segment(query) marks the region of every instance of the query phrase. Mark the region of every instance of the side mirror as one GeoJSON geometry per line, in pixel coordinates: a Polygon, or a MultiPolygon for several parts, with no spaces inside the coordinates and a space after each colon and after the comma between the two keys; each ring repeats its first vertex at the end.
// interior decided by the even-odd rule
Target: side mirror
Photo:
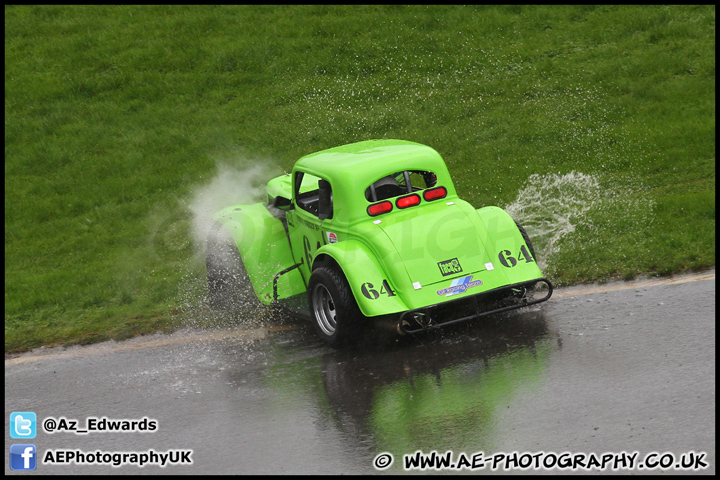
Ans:
{"type": "Polygon", "coordinates": [[[320,220],[331,219],[333,215],[332,194],[330,183],[325,180],[320,179],[318,182],[319,191],[318,212],[318,217],[320,220]]]}
{"type": "Polygon", "coordinates": [[[281,196],[277,196],[273,201],[273,206],[278,209],[288,211],[286,210],[291,210],[293,206],[291,200],[287,198],[281,196]]]}

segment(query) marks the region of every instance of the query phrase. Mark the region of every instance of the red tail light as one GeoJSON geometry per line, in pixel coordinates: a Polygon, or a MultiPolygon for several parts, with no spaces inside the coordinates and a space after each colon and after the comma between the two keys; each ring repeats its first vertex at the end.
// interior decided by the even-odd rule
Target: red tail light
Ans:
{"type": "Polygon", "coordinates": [[[416,193],[411,195],[405,196],[397,199],[396,202],[397,207],[401,209],[410,207],[416,205],[420,203],[420,197],[416,193]]]}
{"type": "Polygon", "coordinates": [[[375,216],[386,213],[391,211],[393,207],[392,203],[388,201],[384,201],[382,202],[370,205],[367,209],[367,213],[371,216],[375,216]]]}
{"type": "Polygon", "coordinates": [[[447,191],[445,187],[439,187],[423,191],[423,196],[426,201],[429,201],[444,198],[447,196],[447,191]]]}

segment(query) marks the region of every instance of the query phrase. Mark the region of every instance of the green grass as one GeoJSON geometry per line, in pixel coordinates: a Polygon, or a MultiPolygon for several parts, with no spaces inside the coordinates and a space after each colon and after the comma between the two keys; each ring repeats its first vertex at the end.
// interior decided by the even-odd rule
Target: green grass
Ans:
{"type": "Polygon", "coordinates": [[[510,205],[532,175],[578,172],[596,176],[603,187],[622,193],[616,202],[591,211],[572,233],[561,239],[548,261],[547,273],[558,285],[698,270],[715,265],[715,6],[508,6],[504,7],[414,6],[5,6],[5,351],[13,352],[56,343],[85,343],[175,327],[189,291],[201,298],[203,261],[192,247],[188,207],[197,189],[211,181],[220,162],[241,168],[261,161],[289,170],[297,158],[320,149],[371,138],[399,138],[428,144],[444,155],[460,195],[475,205],[510,205]],[[628,215],[627,205],[643,205],[647,212],[628,215]]]}

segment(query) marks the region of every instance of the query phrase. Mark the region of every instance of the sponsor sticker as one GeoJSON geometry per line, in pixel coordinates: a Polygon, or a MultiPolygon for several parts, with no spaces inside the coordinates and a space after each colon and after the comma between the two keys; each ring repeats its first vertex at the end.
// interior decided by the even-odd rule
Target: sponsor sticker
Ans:
{"type": "Polygon", "coordinates": [[[336,234],[332,232],[326,232],[327,239],[330,244],[339,242],[338,241],[338,238],[336,234]]]}
{"type": "Polygon", "coordinates": [[[448,297],[454,295],[464,293],[467,289],[478,286],[482,284],[482,280],[472,280],[472,275],[463,277],[453,280],[450,286],[446,288],[437,291],[436,294],[442,296],[448,297]]]}
{"type": "Polygon", "coordinates": [[[445,276],[462,273],[462,268],[457,258],[453,258],[453,259],[442,261],[437,264],[439,268],[442,275],[445,276]]]}

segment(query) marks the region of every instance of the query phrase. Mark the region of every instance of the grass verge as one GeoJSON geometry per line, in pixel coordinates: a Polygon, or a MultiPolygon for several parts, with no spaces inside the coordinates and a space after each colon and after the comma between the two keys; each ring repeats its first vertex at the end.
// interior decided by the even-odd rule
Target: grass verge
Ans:
{"type": "MultiPolygon", "coordinates": [[[[559,285],[698,270],[715,265],[715,6],[33,6],[5,6],[5,352],[14,352],[48,344],[88,342],[172,328],[183,322],[170,313],[202,298],[203,257],[192,241],[190,203],[224,163],[238,169],[265,163],[287,171],[298,157],[324,148],[371,138],[399,138],[431,145],[445,157],[460,195],[475,205],[512,205],[535,180],[581,173],[594,179],[598,197],[607,196],[592,209],[564,212],[572,228],[548,248],[546,273],[559,285]]],[[[553,216],[551,188],[535,210],[553,216]]]]}

